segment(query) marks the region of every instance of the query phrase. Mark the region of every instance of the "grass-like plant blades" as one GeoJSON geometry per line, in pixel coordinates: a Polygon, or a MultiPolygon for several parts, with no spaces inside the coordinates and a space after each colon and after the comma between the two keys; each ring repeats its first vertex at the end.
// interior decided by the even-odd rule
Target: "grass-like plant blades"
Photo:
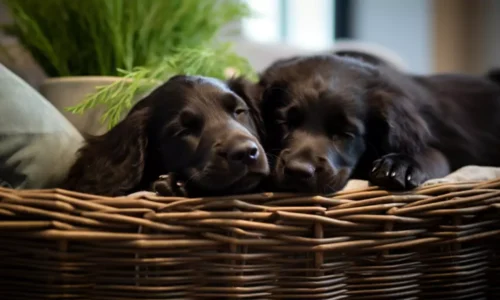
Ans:
{"type": "Polygon", "coordinates": [[[120,75],[119,69],[131,71],[133,67],[155,65],[171,54],[176,53],[175,49],[195,47],[211,42],[223,26],[248,15],[250,10],[243,2],[231,0],[3,0],[13,15],[14,24],[8,27],[9,32],[17,36],[49,76],[120,75]]]}
{"type": "Polygon", "coordinates": [[[255,74],[246,60],[240,58],[232,52],[229,44],[223,44],[213,48],[201,47],[178,49],[177,53],[164,58],[157,66],[148,68],[142,67],[136,67],[132,71],[120,70],[122,74],[123,79],[106,86],[99,87],[97,92],[88,96],[83,102],[68,109],[75,114],[82,113],[89,109],[100,105],[104,105],[108,108],[102,117],[102,121],[107,123],[109,128],[118,123],[134,103],[134,98],[138,95],[144,94],[176,74],[195,75],[201,75],[219,78],[225,78],[228,67],[240,74],[245,74],[251,79],[255,79],[255,74]]]}
{"type": "Polygon", "coordinates": [[[83,113],[87,110],[102,104],[106,109],[101,121],[108,123],[108,127],[114,126],[131,107],[135,96],[149,90],[159,83],[176,74],[200,75],[224,78],[226,68],[231,67],[245,74],[253,74],[246,60],[234,54],[227,45],[219,45],[213,40],[224,25],[249,15],[249,8],[244,2],[236,0],[3,0],[12,12],[14,24],[5,28],[12,34],[18,37],[21,42],[31,53],[48,75],[53,77],[97,75],[106,76],[123,76],[124,80],[105,87],[100,87],[96,93],[88,96],[82,103],[68,109],[74,113],[83,113]]]}

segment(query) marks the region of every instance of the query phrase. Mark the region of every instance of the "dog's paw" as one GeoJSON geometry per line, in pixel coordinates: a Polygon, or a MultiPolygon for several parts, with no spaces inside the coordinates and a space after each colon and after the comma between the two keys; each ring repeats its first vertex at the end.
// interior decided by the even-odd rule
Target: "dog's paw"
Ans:
{"type": "Polygon", "coordinates": [[[392,190],[410,190],[424,183],[428,176],[424,173],[415,161],[411,157],[400,154],[389,154],[377,160],[373,163],[373,167],[370,173],[370,180],[373,184],[392,190]]]}
{"type": "Polygon", "coordinates": [[[161,196],[173,196],[186,197],[187,194],[184,188],[180,183],[175,180],[175,176],[170,174],[168,175],[161,175],[158,180],[153,183],[152,188],[154,192],[161,196]]]}

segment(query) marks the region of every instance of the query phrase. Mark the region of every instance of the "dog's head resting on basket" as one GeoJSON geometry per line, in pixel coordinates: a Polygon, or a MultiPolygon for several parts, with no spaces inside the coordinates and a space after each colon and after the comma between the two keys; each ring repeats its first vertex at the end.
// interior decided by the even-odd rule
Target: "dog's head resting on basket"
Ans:
{"type": "Polygon", "coordinates": [[[260,116],[257,106],[245,94],[244,78],[234,79],[225,82],[210,78],[179,75],[172,78],[135,105],[125,119],[104,135],[89,138],[86,145],[79,151],[79,157],[71,169],[67,180],[63,188],[94,194],[114,196],[124,195],[138,190],[150,188],[152,183],[161,175],[171,173],[184,182],[189,194],[207,195],[225,193],[241,193],[251,191],[269,172],[267,158],[259,141],[263,134],[260,116]]]}
{"type": "Polygon", "coordinates": [[[402,92],[396,87],[388,85],[379,68],[354,58],[347,58],[334,55],[315,55],[281,60],[274,63],[261,74],[256,94],[260,99],[262,115],[266,128],[267,141],[265,147],[270,155],[274,182],[278,188],[299,192],[328,193],[341,189],[356,170],[366,155],[378,153],[382,148],[403,145],[415,150],[421,145],[426,133],[425,127],[417,114],[413,116],[409,101],[391,101],[402,92]]]}

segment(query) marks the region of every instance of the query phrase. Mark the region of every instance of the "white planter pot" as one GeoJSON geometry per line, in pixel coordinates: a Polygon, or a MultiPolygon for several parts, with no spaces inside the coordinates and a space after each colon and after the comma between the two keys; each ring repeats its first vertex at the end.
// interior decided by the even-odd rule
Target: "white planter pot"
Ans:
{"type": "Polygon", "coordinates": [[[92,76],[82,76],[80,77],[70,77],[50,78],[44,81],[40,87],[41,94],[49,101],[84,135],[100,135],[107,132],[107,125],[101,123],[101,117],[104,109],[98,107],[87,111],[81,115],[68,112],[66,108],[79,104],[89,94],[95,92],[97,87],[108,85],[122,78],[118,77],[92,76]]]}

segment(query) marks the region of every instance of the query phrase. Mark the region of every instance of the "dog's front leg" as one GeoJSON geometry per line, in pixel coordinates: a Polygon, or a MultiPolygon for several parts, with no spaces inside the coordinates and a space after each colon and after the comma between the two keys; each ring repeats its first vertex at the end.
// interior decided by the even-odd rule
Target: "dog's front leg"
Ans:
{"type": "Polygon", "coordinates": [[[398,153],[390,153],[373,162],[373,167],[370,173],[370,181],[375,185],[392,190],[408,190],[419,186],[426,181],[430,179],[445,177],[451,171],[447,160],[441,152],[433,148],[428,148],[423,151],[414,155],[409,155],[398,153]]]}
{"type": "Polygon", "coordinates": [[[170,196],[187,197],[187,192],[183,184],[177,180],[175,174],[171,173],[167,175],[161,175],[158,180],[153,183],[152,188],[154,192],[161,196],[170,196]]]}

